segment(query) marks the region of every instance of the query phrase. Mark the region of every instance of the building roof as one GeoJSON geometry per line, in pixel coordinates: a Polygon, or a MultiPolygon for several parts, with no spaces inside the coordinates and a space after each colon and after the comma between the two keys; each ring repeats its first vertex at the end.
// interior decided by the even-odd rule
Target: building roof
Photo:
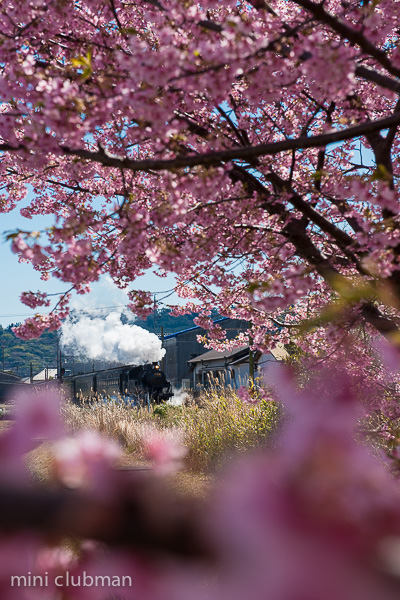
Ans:
{"type": "MultiPolygon", "coordinates": [[[[247,352],[242,355],[240,355],[230,362],[230,366],[234,366],[243,363],[249,363],[249,349],[247,349],[247,352]]],[[[258,352],[256,353],[255,354],[255,362],[257,362],[256,358],[260,353],[258,352]]]]}
{"type": "Polygon", "coordinates": [[[269,350],[269,351],[274,357],[277,361],[284,360],[290,357],[282,342],[278,342],[275,347],[269,350]]]}
{"type": "Polygon", "coordinates": [[[244,346],[241,346],[229,351],[228,350],[220,352],[221,351],[211,350],[206,352],[188,361],[190,363],[194,364],[198,362],[207,361],[217,360],[223,358],[227,358],[225,359],[236,357],[238,358],[238,355],[242,354],[244,355],[248,353],[249,347],[248,345],[244,346]]]}
{"type": "Polygon", "coordinates": [[[11,373],[4,371],[0,371],[0,382],[3,383],[13,382],[17,382],[21,380],[21,376],[13,373],[11,373]]]}
{"type": "MultiPolygon", "coordinates": [[[[229,364],[233,365],[240,362],[245,358],[248,357],[249,351],[249,345],[245,345],[236,348],[230,351],[221,351],[211,350],[188,361],[189,363],[194,364],[204,361],[204,362],[216,360],[220,360],[221,358],[232,359],[229,364]]],[[[274,348],[269,351],[275,359],[277,361],[281,361],[285,359],[289,356],[284,346],[281,342],[278,342],[274,348]]],[[[258,351],[259,356],[263,354],[258,351]]]]}

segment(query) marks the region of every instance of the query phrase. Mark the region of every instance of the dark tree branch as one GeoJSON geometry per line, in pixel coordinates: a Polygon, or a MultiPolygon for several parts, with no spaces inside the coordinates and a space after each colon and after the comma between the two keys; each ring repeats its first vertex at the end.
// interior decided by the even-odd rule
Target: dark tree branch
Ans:
{"type": "Polygon", "coordinates": [[[224,109],[220,106],[218,106],[217,109],[220,114],[227,122],[237,138],[238,139],[241,146],[247,146],[249,145],[243,137],[241,132],[236,126],[230,117],[224,109]]]}
{"type": "Polygon", "coordinates": [[[307,10],[319,21],[329,26],[334,31],[339,34],[342,38],[346,39],[353,45],[359,46],[363,52],[374,58],[390,73],[396,77],[400,77],[400,69],[393,66],[386,52],[377,47],[364,35],[362,31],[355,29],[344,22],[324,9],[324,2],[316,3],[309,0],[293,0],[295,4],[302,7],[307,10]]]}
{"type": "Polygon", "coordinates": [[[356,75],[370,82],[375,83],[380,86],[400,94],[400,82],[377,71],[362,65],[356,66],[355,73],[356,75]]]}
{"type": "Polygon", "coordinates": [[[219,24],[213,21],[209,20],[201,20],[203,21],[199,21],[198,25],[203,28],[206,29],[217,32],[219,33],[223,31],[223,27],[219,24]]]}
{"type": "Polygon", "coordinates": [[[325,233],[329,235],[332,240],[336,242],[337,246],[342,250],[346,252],[352,260],[356,268],[358,261],[352,252],[348,253],[350,249],[357,249],[358,243],[347,233],[328,220],[309,203],[302,198],[292,187],[275,173],[271,173],[266,177],[281,191],[286,191],[291,194],[288,200],[291,204],[325,233]]]}
{"type": "MultiPolygon", "coordinates": [[[[232,179],[241,181],[260,195],[264,199],[263,208],[272,215],[278,215],[286,223],[282,229],[281,233],[288,241],[294,245],[297,255],[308,263],[333,289],[337,289],[337,282],[346,280],[336,268],[332,266],[331,259],[323,254],[312,241],[309,237],[306,230],[308,219],[304,216],[299,219],[289,218],[290,214],[285,208],[283,204],[276,200],[272,202],[271,195],[257,178],[243,168],[235,165],[232,171],[232,179]]],[[[394,334],[399,335],[400,330],[396,322],[383,314],[375,304],[369,298],[361,303],[361,313],[364,319],[385,337],[392,338],[394,334]]],[[[352,283],[348,282],[350,287],[352,283]]]]}
{"type": "MultiPolygon", "coordinates": [[[[315,189],[318,191],[321,191],[322,173],[325,161],[326,147],[323,147],[318,153],[316,172],[315,185],[315,189]]],[[[335,103],[331,102],[326,112],[326,123],[330,125],[332,124],[332,115],[335,109],[335,103]]]]}
{"type": "Polygon", "coordinates": [[[114,0],[110,0],[110,4],[111,8],[113,14],[118,27],[121,33],[123,30],[123,28],[118,16],[114,0]]]}
{"type": "MultiPolygon", "coordinates": [[[[397,125],[392,125],[394,126],[390,127],[387,135],[384,139],[384,145],[386,150],[390,153],[392,149],[393,144],[397,131],[397,125]]],[[[394,110],[394,114],[400,112],[400,99],[396,102],[396,106],[394,110]]]]}
{"type": "Polygon", "coordinates": [[[351,208],[347,202],[343,199],[338,199],[328,195],[323,194],[323,197],[327,199],[332,204],[336,206],[340,213],[350,226],[354,232],[358,233],[362,233],[363,229],[360,225],[356,218],[348,215],[348,213],[351,213],[351,208]]]}
{"type": "MultiPolygon", "coordinates": [[[[302,137],[247,147],[197,154],[193,156],[180,156],[170,159],[152,159],[134,160],[112,156],[108,152],[92,151],[84,149],[74,149],[64,145],[60,148],[66,155],[79,157],[85,160],[97,162],[107,167],[128,169],[134,172],[152,170],[156,171],[195,167],[199,165],[208,166],[215,166],[223,162],[228,162],[234,160],[250,161],[257,157],[278,154],[289,150],[315,148],[356,138],[374,132],[389,128],[400,123],[400,113],[396,113],[390,116],[374,121],[370,121],[345,129],[308,137],[302,137]]],[[[8,143],[0,145],[0,151],[10,151],[29,150],[22,145],[15,147],[8,143]]]]}

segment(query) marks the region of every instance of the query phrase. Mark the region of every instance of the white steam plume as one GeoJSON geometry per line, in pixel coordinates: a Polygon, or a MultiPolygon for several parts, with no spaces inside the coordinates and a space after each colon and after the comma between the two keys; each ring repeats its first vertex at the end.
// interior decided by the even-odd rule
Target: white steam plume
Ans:
{"type": "Polygon", "coordinates": [[[156,335],[134,324],[122,324],[120,312],[112,312],[105,319],[95,317],[83,316],[76,321],[68,320],[63,324],[61,332],[61,344],[65,350],[92,360],[101,360],[129,364],[140,365],[161,360],[166,350],[161,348],[161,342],[156,335]]]}
{"type": "Polygon", "coordinates": [[[189,394],[184,390],[179,390],[175,388],[173,388],[173,397],[168,400],[167,403],[168,404],[175,406],[183,406],[186,401],[190,398],[189,394]]]}

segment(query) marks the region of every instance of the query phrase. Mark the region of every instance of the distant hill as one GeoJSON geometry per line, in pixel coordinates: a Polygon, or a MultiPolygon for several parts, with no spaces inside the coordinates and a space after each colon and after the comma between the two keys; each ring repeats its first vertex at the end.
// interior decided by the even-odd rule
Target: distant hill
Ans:
{"type": "MultiPolygon", "coordinates": [[[[38,339],[26,341],[16,337],[11,329],[16,324],[12,324],[6,328],[0,327],[0,369],[3,369],[3,350],[4,352],[4,369],[23,376],[29,376],[31,363],[34,374],[46,367],[57,367],[57,349],[60,332],[46,332],[38,339]]],[[[194,326],[193,318],[197,317],[197,313],[175,317],[171,315],[168,309],[159,309],[145,320],[136,319],[135,324],[160,336],[162,327],[165,336],[194,326]]],[[[213,318],[219,318],[216,313],[213,318]]]]}
{"type": "Polygon", "coordinates": [[[11,329],[14,323],[6,328],[0,327],[0,368],[11,371],[23,376],[29,376],[31,362],[34,373],[45,367],[56,366],[57,347],[59,332],[45,332],[39,339],[31,340],[23,340],[15,336],[11,329]]]}

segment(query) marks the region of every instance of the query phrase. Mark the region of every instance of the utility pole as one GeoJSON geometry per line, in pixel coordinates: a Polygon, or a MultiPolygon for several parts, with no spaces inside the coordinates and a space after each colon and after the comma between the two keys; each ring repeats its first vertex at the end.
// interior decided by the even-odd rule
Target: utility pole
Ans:
{"type": "Polygon", "coordinates": [[[5,353],[4,344],[2,344],[2,369],[4,373],[5,370],[5,353]]]}
{"type": "Polygon", "coordinates": [[[254,354],[251,348],[251,346],[253,343],[253,339],[250,335],[249,340],[249,383],[252,387],[254,384],[254,354]]]}

